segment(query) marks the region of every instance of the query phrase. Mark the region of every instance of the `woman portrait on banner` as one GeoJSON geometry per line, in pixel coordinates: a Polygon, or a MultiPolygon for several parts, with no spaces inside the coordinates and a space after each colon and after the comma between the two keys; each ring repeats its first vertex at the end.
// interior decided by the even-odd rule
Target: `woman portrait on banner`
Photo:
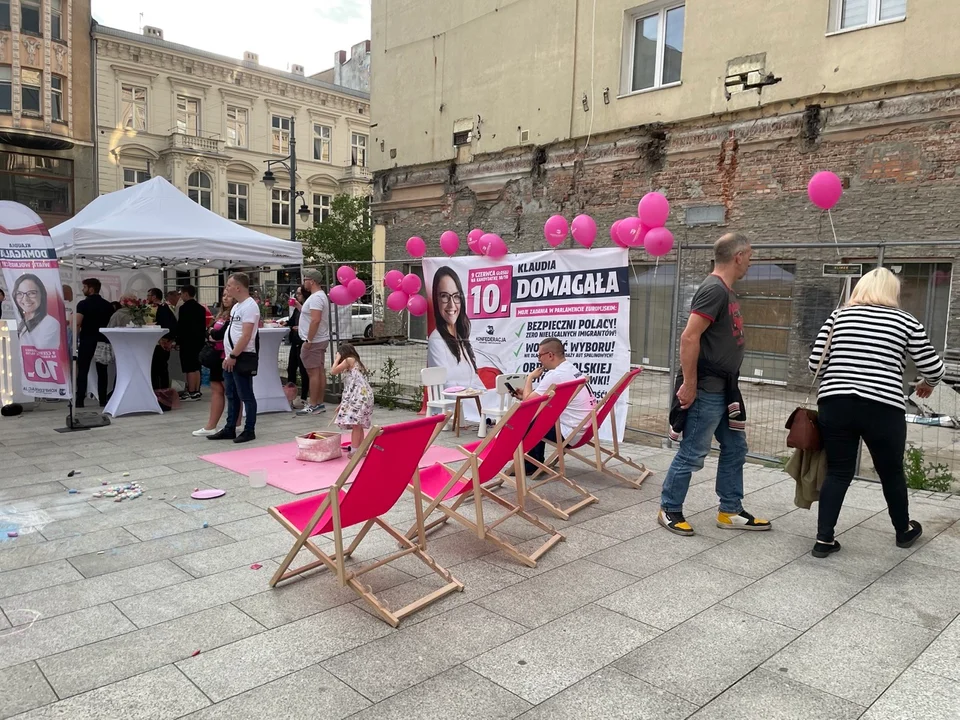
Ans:
{"type": "Polygon", "coordinates": [[[59,321],[49,313],[48,294],[44,285],[36,275],[27,273],[22,275],[16,280],[13,291],[13,297],[19,318],[18,333],[21,344],[43,350],[60,349],[62,328],[59,321]]]}

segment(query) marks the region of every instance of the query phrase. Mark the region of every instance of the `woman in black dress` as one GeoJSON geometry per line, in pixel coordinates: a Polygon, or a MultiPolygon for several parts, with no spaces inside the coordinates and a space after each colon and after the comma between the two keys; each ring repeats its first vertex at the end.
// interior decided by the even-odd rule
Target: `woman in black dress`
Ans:
{"type": "Polygon", "coordinates": [[[287,384],[296,384],[297,376],[299,370],[302,384],[300,394],[301,403],[306,402],[309,390],[309,379],[300,357],[300,352],[303,342],[298,332],[302,303],[306,301],[308,296],[301,285],[296,290],[293,297],[295,301],[294,311],[288,322],[290,350],[287,371],[287,384]]]}

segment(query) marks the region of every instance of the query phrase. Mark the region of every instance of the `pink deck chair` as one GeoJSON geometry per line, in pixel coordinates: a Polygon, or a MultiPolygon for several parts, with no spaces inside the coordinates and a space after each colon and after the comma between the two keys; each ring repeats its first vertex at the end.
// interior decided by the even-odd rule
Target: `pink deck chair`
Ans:
{"type": "Polygon", "coordinates": [[[373,427],[330,491],[268,509],[270,513],[297,539],[269,583],[272,588],[284,580],[324,565],[336,573],[340,586],[348,585],[370,604],[378,615],[396,628],[401,619],[452,592],[463,590],[463,584],[427,555],[418,469],[421,458],[449,418],[449,414],[442,414],[384,427],[373,427]],[[357,579],[363,574],[412,553],[446,582],[444,586],[397,610],[392,610],[357,579]],[[347,567],[346,563],[375,523],[401,543],[401,550],[365,566],[347,567]],[[414,527],[419,541],[413,542],[388,524],[381,516],[392,509],[409,484],[414,491],[417,521],[414,527]],[[335,553],[330,556],[318,547],[312,538],[325,533],[333,533],[335,553]],[[293,570],[287,569],[303,547],[319,559],[293,570]],[[345,551],[343,530],[362,522],[362,528],[345,551]],[[342,489],[350,481],[349,490],[342,489]],[[359,464],[356,476],[350,479],[359,464]]]}
{"type": "MultiPolygon", "coordinates": [[[[556,470],[533,458],[529,454],[551,428],[555,429],[557,438],[562,437],[560,425],[560,417],[574,397],[583,390],[587,383],[587,377],[551,386],[548,391],[550,399],[540,410],[524,437],[522,447],[525,461],[536,466],[535,479],[527,478],[525,472],[512,478],[501,472],[501,479],[514,485],[519,495],[532,499],[554,515],[564,520],[568,520],[572,514],[599,500],[583,487],[566,477],[563,453],[558,455],[558,465],[556,470]],[[546,484],[555,481],[560,482],[576,492],[580,499],[563,509],[536,492],[546,484]]],[[[481,443],[476,442],[462,447],[464,451],[475,452],[481,443]]]]}
{"type": "Polygon", "coordinates": [[[641,368],[633,368],[623,375],[612,387],[600,403],[596,405],[590,415],[582,421],[566,439],[556,445],[556,450],[546,463],[551,466],[562,459],[564,455],[569,455],[591,466],[596,470],[630,486],[638,488],[646,478],[653,474],[644,465],[636,463],[630,458],[621,455],[615,406],[620,397],[641,372],[641,368]],[[599,429],[609,416],[611,422],[612,436],[612,449],[604,446],[599,439],[599,429]],[[637,471],[637,478],[628,477],[619,470],[625,466],[637,471]],[[580,453],[580,449],[589,446],[593,448],[592,458],[580,453]],[[615,460],[622,463],[614,468],[607,465],[615,460]]]}
{"type": "MultiPolygon", "coordinates": [[[[474,531],[481,540],[487,540],[520,562],[534,568],[539,557],[556,544],[566,539],[553,528],[524,509],[522,492],[518,493],[518,505],[513,504],[492,492],[503,469],[512,461],[516,475],[523,477],[523,440],[538,411],[551,399],[552,395],[547,394],[528,399],[511,407],[490,434],[478,444],[473,452],[464,450],[467,456],[457,471],[440,463],[420,471],[421,492],[431,501],[423,514],[426,519],[435,511],[441,511],[444,516],[424,528],[429,530],[451,519],[474,531]],[[527,555],[503,537],[495,533],[493,529],[511,517],[522,518],[549,535],[549,539],[533,552],[527,555]],[[483,500],[489,500],[505,509],[506,513],[492,523],[485,522],[483,500]],[[468,497],[473,500],[474,518],[469,518],[457,511],[468,497]]],[[[406,534],[411,538],[419,529],[415,525],[406,534]]]]}

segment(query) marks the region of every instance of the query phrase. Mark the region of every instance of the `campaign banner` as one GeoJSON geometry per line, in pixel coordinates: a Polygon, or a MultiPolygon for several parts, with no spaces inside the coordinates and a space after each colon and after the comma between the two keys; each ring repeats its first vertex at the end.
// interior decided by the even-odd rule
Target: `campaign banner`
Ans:
{"type": "Polygon", "coordinates": [[[24,395],[42,398],[68,398],[72,396],[65,307],[58,259],[48,232],[39,216],[24,205],[9,201],[0,201],[0,265],[7,293],[13,302],[22,366],[21,386],[24,395]]]}
{"type": "MultiPolygon", "coordinates": [[[[567,358],[591,379],[589,384],[598,402],[629,368],[630,349],[629,340],[630,297],[627,250],[617,248],[556,250],[511,255],[499,260],[478,256],[424,259],[423,264],[428,306],[428,366],[444,366],[448,369],[447,386],[493,389],[499,373],[526,374],[539,367],[538,350],[540,341],[553,336],[565,344],[567,358]]],[[[622,439],[627,407],[627,392],[617,402],[618,433],[622,439]]],[[[601,438],[610,439],[609,422],[601,430],[601,438]]]]}

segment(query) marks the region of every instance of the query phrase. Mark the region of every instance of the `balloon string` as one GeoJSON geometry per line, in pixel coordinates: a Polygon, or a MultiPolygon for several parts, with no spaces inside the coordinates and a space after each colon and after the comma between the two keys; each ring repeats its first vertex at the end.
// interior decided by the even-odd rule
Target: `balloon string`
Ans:
{"type": "Polygon", "coordinates": [[[657,256],[655,264],[654,280],[656,280],[659,264],[659,256],[657,256]]]}
{"type": "Polygon", "coordinates": [[[840,256],[840,251],[838,243],[837,236],[832,218],[832,213],[828,208],[827,213],[834,239],[837,255],[840,256]]]}

